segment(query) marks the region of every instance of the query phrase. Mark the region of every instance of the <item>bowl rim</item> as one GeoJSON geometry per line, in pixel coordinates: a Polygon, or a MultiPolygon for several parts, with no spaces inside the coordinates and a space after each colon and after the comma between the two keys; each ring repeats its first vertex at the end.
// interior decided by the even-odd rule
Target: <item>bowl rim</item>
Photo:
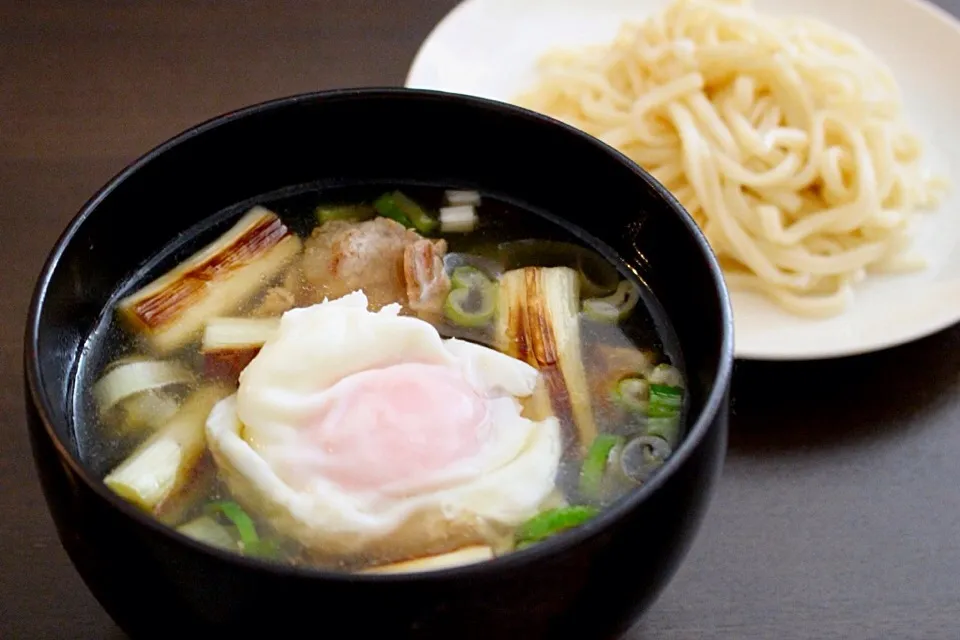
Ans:
{"type": "Polygon", "coordinates": [[[295,578],[351,583],[425,583],[486,576],[515,570],[552,556],[557,556],[597,536],[653,495],[683,464],[704,437],[723,406],[731,383],[734,355],[733,313],[730,298],[718,261],[701,230],[675,197],[643,168],[616,149],[570,125],[537,112],[500,101],[444,91],[387,86],[341,88],[294,94],[255,103],[219,114],[186,129],[149,150],[125,166],[84,203],[54,243],[40,271],[28,307],[23,356],[27,397],[54,448],[73,474],[101,499],[137,524],[181,544],[244,569],[295,578]],[[531,126],[550,127],[606,153],[632,171],[663,199],[686,227],[705,260],[719,300],[721,337],[718,368],[700,414],[678,447],[651,480],[605,508],[594,518],[582,525],[530,547],[478,563],[423,572],[400,574],[374,574],[352,573],[283,564],[242,555],[203,544],[154,519],[113,492],[72,453],[53,428],[52,406],[43,384],[38,355],[40,320],[52,275],[77,232],[108,196],[125,180],[169,150],[193,138],[237,120],[262,113],[282,110],[301,103],[367,99],[403,99],[459,103],[463,106],[528,122],[531,126]]]}

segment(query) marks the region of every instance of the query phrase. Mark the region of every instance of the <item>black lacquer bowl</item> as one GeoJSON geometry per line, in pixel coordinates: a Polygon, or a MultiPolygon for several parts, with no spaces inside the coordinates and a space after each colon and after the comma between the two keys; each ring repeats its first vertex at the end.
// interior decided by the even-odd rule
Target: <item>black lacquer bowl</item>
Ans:
{"type": "Polygon", "coordinates": [[[132,638],[170,638],[196,631],[209,637],[501,638],[609,638],[624,632],[654,600],[678,567],[700,525],[722,465],[726,443],[733,334],[730,305],[717,263],[693,221],[661,185],[623,156],[594,139],[550,119],[499,103],[447,94],[399,89],[337,91],[292,97],[240,110],[193,128],[138,160],[90,200],[58,241],[40,275],[27,320],[24,361],[30,436],[43,490],[64,547],[94,596],[132,638]],[[344,184],[416,182],[456,188],[479,188],[553,213],[605,242],[649,287],[664,309],[683,351],[691,405],[687,438],[653,480],[587,525],[522,552],[469,567],[409,576],[355,576],[288,568],[213,550],[165,528],[112,494],[78,459],[70,397],[79,352],[111,295],[143,262],[204,216],[280,188],[326,180],[344,184]]]}

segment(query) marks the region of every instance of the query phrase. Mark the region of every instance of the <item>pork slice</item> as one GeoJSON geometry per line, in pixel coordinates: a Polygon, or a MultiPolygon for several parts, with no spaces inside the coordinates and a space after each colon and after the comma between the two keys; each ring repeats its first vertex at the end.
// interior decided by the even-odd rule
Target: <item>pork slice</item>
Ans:
{"type": "Polygon", "coordinates": [[[443,259],[447,246],[444,240],[433,241],[426,239],[421,239],[405,247],[403,258],[403,267],[408,305],[411,310],[422,317],[434,318],[442,312],[444,302],[451,287],[451,282],[444,268],[443,259]]]}
{"type": "Polygon", "coordinates": [[[332,221],[316,228],[306,242],[301,267],[304,285],[304,304],[320,302],[325,298],[334,299],[361,289],[368,299],[370,308],[376,310],[388,304],[397,303],[413,313],[438,308],[435,298],[442,292],[444,279],[442,259],[446,251],[446,241],[430,240],[390,219],[378,217],[364,222],[332,221]]]}

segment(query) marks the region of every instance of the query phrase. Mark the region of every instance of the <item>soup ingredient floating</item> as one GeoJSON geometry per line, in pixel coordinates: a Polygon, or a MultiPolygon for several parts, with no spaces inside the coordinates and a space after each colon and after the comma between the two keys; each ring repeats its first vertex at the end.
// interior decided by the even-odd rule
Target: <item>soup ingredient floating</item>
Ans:
{"type": "Polygon", "coordinates": [[[277,559],[282,553],[281,545],[277,539],[269,537],[261,537],[254,521],[238,503],[231,501],[217,501],[206,505],[202,514],[186,523],[177,527],[177,531],[203,543],[255,557],[277,559]]]}
{"type": "Polygon", "coordinates": [[[646,481],[678,444],[683,397],[683,377],[649,350],[637,348],[624,329],[639,306],[640,292],[597,252],[563,241],[483,235],[478,192],[449,191],[420,199],[391,188],[367,202],[324,203],[306,212],[317,224],[302,243],[274,213],[257,206],[215,242],[125,300],[151,299],[169,286],[189,299],[168,298],[173,314],[160,325],[130,322],[130,303],[116,310],[135,339],[91,388],[105,436],[120,446],[140,442],[104,479],[107,486],[166,525],[205,544],[251,557],[374,574],[415,573],[479,562],[535,544],[585,524],[605,506],[646,481]],[[251,254],[242,238],[259,226],[274,230],[253,246],[292,246],[294,255],[251,254]],[[473,228],[444,229],[443,210],[464,207],[472,210],[473,228]],[[447,253],[447,233],[457,233],[458,252],[447,253]],[[442,203],[432,210],[419,202],[442,203]]]}
{"type": "MultiPolygon", "coordinates": [[[[316,227],[306,241],[300,268],[306,288],[305,303],[317,303],[327,298],[338,298],[361,288],[375,309],[394,303],[402,303],[411,310],[426,315],[440,315],[451,283],[442,265],[448,246],[444,239],[425,238],[416,231],[389,217],[378,216],[372,219],[361,221],[334,220],[316,227]]],[[[377,203],[386,198],[393,204],[398,200],[395,192],[384,196],[377,203]]],[[[295,305],[291,304],[279,312],[295,305]]]]}
{"type": "Polygon", "coordinates": [[[185,489],[205,450],[204,424],[214,404],[230,392],[220,385],[211,385],[195,391],[166,425],[162,427],[139,446],[135,452],[105,478],[104,483],[121,496],[147,510],[159,510],[163,508],[163,502],[185,489]]]}
{"type": "Polygon", "coordinates": [[[614,408],[619,412],[618,423],[630,425],[619,433],[600,433],[593,440],[583,460],[579,480],[579,495],[588,502],[603,504],[621,495],[630,487],[642,484],[669,458],[679,441],[685,391],[683,378],[677,368],[665,363],[650,367],[650,360],[631,350],[619,349],[606,349],[600,356],[605,362],[611,384],[610,397],[614,408]]]}
{"type": "Polygon", "coordinates": [[[891,71],[854,37],[814,20],[763,15],[747,0],[674,0],[663,11],[641,22],[625,25],[610,45],[548,54],[542,61],[538,83],[515,102],[570,123],[623,151],[670,189],[697,220],[720,259],[730,286],[762,292],[790,312],[807,316],[833,316],[848,308],[854,285],[870,273],[906,271],[924,267],[924,258],[909,253],[911,223],[920,209],[938,203],[945,181],[926,176],[920,142],[905,119],[899,89],[891,71]]]}
{"type": "Polygon", "coordinates": [[[570,506],[552,509],[544,511],[518,528],[515,535],[518,547],[525,547],[544,540],[565,531],[583,524],[597,515],[598,511],[595,507],[587,506],[570,506]]]}
{"type": "Polygon", "coordinates": [[[207,322],[203,333],[200,350],[203,355],[206,373],[215,376],[236,377],[253,358],[265,342],[276,333],[279,327],[279,318],[219,317],[214,317],[207,322]]]}
{"type": "Polygon", "coordinates": [[[167,353],[185,345],[202,332],[206,319],[212,316],[231,312],[242,306],[261,290],[263,282],[272,278],[300,252],[302,241],[285,226],[275,214],[261,207],[255,207],[246,214],[225,234],[155,281],[119,302],[118,312],[128,325],[147,339],[157,352],[167,353]]]}
{"type": "Polygon", "coordinates": [[[371,313],[363,292],[285,313],[278,330],[241,374],[238,392],[215,407],[206,424],[209,447],[233,497],[269,520],[271,527],[317,555],[351,557],[361,554],[386,561],[455,550],[459,547],[487,543],[488,529],[509,531],[533,517],[553,491],[561,453],[560,427],[554,417],[533,421],[521,416],[519,400],[533,393],[539,373],[532,366],[488,348],[454,339],[444,340],[428,322],[398,315],[398,304],[371,313]]]}
{"type": "Polygon", "coordinates": [[[92,390],[103,421],[116,427],[121,432],[156,429],[178,410],[180,396],[194,381],[194,374],[188,369],[176,361],[164,361],[135,356],[118,360],[110,364],[92,390]]]}
{"type": "Polygon", "coordinates": [[[417,573],[461,566],[489,560],[495,557],[494,550],[488,546],[481,545],[468,547],[444,554],[373,567],[362,571],[368,574],[394,574],[417,573]]]}
{"type": "Polygon", "coordinates": [[[394,192],[382,195],[373,205],[379,214],[396,221],[409,228],[413,228],[425,235],[434,231],[438,225],[438,221],[424,210],[421,206],[400,191],[394,192]]]}
{"type": "Polygon", "coordinates": [[[585,299],[582,306],[585,314],[592,319],[604,322],[617,323],[627,318],[634,308],[639,300],[639,292],[634,285],[627,281],[622,281],[618,286],[615,292],[608,297],[585,299]]]}
{"type": "Polygon", "coordinates": [[[569,267],[526,267],[509,271],[502,276],[500,287],[498,334],[501,350],[536,367],[543,375],[545,386],[538,392],[547,394],[552,412],[558,416],[562,423],[575,425],[576,432],[567,435],[567,446],[576,452],[582,452],[596,436],[597,431],[581,349],[579,317],[579,275],[569,267]]]}
{"type": "Polygon", "coordinates": [[[493,319],[497,306],[498,286],[490,278],[476,267],[468,266],[461,266],[454,269],[451,276],[453,287],[447,298],[445,305],[445,316],[456,325],[473,328],[481,327],[489,324],[493,319]]]}

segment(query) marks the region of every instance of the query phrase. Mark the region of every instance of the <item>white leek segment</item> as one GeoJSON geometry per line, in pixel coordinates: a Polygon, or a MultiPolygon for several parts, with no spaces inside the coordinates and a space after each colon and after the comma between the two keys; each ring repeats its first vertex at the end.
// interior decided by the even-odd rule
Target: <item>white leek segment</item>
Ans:
{"type": "Polygon", "coordinates": [[[120,420],[120,426],[123,431],[128,431],[139,429],[155,430],[168,421],[179,410],[179,401],[177,396],[167,391],[161,390],[149,390],[132,397],[122,404],[122,414],[120,420]]]}
{"type": "Polygon", "coordinates": [[[122,497],[145,509],[152,509],[184,485],[190,479],[192,471],[201,458],[206,446],[205,433],[205,422],[214,404],[229,393],[227,389],[217,386],[210,386],[197,391],[190,396],[172,419],[137,448],[131,456],[124,461],[105,478],[104,483],[122,497]]]}
{"type": "Polygon", "coordinates": [[[214,546],[227,549],[236,549],[238,545],[236,541],[228,530],[209,516],[203,515],[189,522],[177,527],[177,531],[198,541],[214,546]]]}
{"type": "Polygon", "coordinates": [[[199,336],[209,318],[233,313],[248,302],[301,251],[302,241],[286,227],[275,214],[262,207],[254,207],[221,237],[143,288],[119,302],[118,311],[121,318],[136,331],[144,336],[157,352],[166,353],[183,346],[199,336]]]}
{"type": "Polygon", "coordinates": [[[145,359],[129,359],[117,363],[110,367],[94,386],[93,391],[101,415],[106,415],[120,403],[145,392],[158,390],[171,385],[191,383],[193,376],[191,372],[178,363],[145,359]]]}
{"type": "Polygon", "coordinates": [[[457,206],[442,207],[439,212],[441,231],[445,233],[469,232],[474,230],[478,220],[475,208],[471,205],[455,205],[457,206]]]}
{"type": "Polygon", "coordinates": [[[528,362],[541,372],[553,412],[568,431],[573,450],[582,453],[597,435],[597,428],[593,414],[590,391],[582,357],[578,311],[580,279],[576,271],[567,267],[528,267],[507,272],[501,277],[497,333],[500,349],[509,355],[528,362]]]}
{"type": "Polygon", "coordinates": [[[253,349],[258,349],[275,334],[279,326],[280,318],[219,317],[210,319],[207,323],[203,335],[201,349],[204,353],[253,349]]]}
{"type": "Polygon", "coordinates": [[[472,564],[492,559],[494,555],[493,549],[488,546],[470,546],[445,554],[414,559],[402,562],[365,569],[361,573],[374,574],[396,574],[424,572],[461,566],[472,564]]]}
{"type": "Polygon", "coordinates": [[[479,192],[471,190],[447,190],[445,193],[445,200],[450,205],[469,205],[478,206],[481,202],[481,197],[479,192]]]}

